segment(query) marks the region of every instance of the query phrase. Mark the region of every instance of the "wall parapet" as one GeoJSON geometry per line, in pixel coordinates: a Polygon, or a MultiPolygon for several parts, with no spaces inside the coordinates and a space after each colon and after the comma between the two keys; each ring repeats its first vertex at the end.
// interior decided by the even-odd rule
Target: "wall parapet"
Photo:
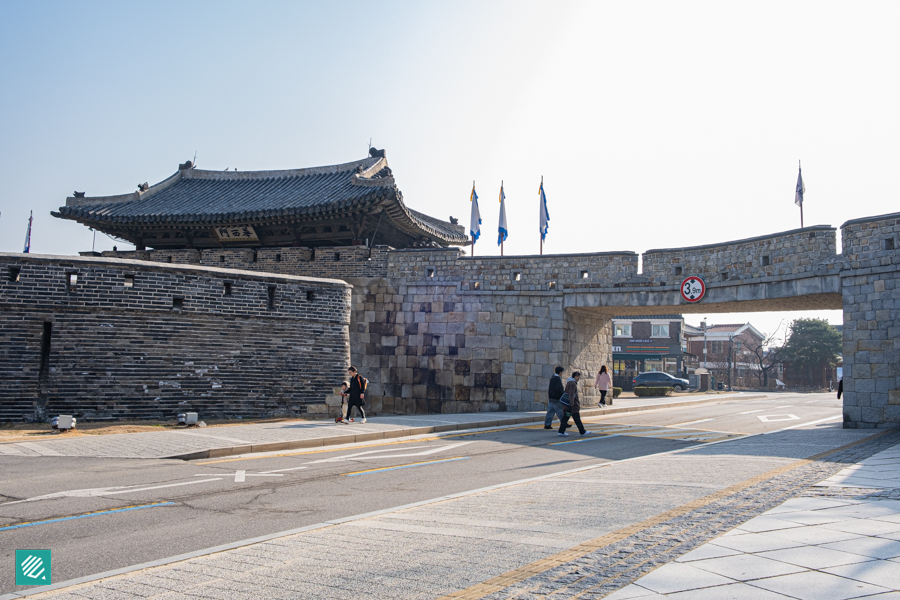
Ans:
{"type": "Polygon", "coordinates": [[[460,285],[462,290],[494,292],[528,292],[560,290],[567,286],[579,283],[593,283],[607,285],[625,281],[637,273],[638,254],[633,252],[611,252],[564,255],[539,255],[468,257],[460,256],[459,252],[424,249],[417,251],[394,251],[389,254],[388,269],[390,276],[407,284],[455,286],[460,285]]]}
{"type": "Polygon", "coordinates": [[[843,255],[852,268],[856,269],[900,264],[900,212],[851,220],[841,225],[843,255]]]}
{"type": "Polygon", "coordinates": [[[0,280],[0,304],[55,308],[77,308],[180,312],[186,314],[225,314],[237,317],[284,318],[349,323],[349,300],[350,286],[343,281],[254,272],[183,264],[157,264],[152,262],[94,257],[72,257],[11,253],[0,253],[0,262],[8,271],[0,280]]]}
{"type": "Polygon", "coordinates": [[[685,248],[649,250],[643,254],[643,276],[656,284],[678,284],[684,277],[695,275],[706,279],[709,283],[721,281],[746,280],[788,276],[819,271],[836,255],[836,229],[829,226],[815,226],[746,239],[685,248]]]}

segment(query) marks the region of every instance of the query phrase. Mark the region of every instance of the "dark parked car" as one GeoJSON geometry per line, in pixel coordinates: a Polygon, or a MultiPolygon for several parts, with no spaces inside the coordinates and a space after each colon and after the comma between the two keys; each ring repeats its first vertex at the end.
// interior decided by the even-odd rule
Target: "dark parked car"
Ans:
{"type": "Polygon", "coordinates": [[[679,391],[683,391],[689,388],[689,380],[675,377],[664,372],[648,372],[637,375],[633,380],[633,387],[650,386],[669,386],[674,388],[679,391]]]}

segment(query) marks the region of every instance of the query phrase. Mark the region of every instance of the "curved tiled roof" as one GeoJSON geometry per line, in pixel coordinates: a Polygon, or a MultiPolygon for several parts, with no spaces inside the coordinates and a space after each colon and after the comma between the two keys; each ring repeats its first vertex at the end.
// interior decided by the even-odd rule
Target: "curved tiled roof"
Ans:
{"type": "Polygon", "coordinates": [[[405,207],[385,158],[373,157],[347,164],[292,170],[233,172],[207,171],[188,168],[145,190],[118,196],[87,198],[71,196],[55,216],[95,224],[102,229],[102,224],[123,226],[198,225],[337,215],[364,210],[367,206],[383,205],[397,226],[411,234],[428,237],[442,243],[465,244],[468,238],[450,224],[415,212],[405,207]]]}

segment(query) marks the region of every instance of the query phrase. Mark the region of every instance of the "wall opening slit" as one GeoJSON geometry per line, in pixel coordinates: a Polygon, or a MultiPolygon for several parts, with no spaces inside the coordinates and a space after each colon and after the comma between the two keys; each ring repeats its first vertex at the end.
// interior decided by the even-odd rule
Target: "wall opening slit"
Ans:
{"type": "Polygon", "coordinates": [[[267,308],[272,311],[275,307],[275,298],[276,286],[272,285],[267,288],[267,308]]]}
{"type": "Polygon", "coordinates": [[[10,266],[8,269],[8,278],[9,282],[19,282],[19,280],[21,269],[20,267],[10,266]]]}
{"type": "Polygon", "coordinates": [[[43,383],[49,381],[49,362],[51,346],[52,328],[52,322],[44,322],[42,330],[41,348],[39,374],[39,381],[43,383]]]}

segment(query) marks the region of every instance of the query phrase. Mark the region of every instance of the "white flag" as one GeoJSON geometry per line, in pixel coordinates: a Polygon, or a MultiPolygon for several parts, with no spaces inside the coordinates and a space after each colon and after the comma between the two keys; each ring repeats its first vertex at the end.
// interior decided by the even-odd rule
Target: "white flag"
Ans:
{"type": "Polygon", "coordinates": [[[500,203],[500,212],[498,232],[498,246],[502,244],[508,236],[506,212],[505,209],[505,195],[502,183],[499,197],[500,203]]]}
{"type": "Polygon", "coordinates": [[[540,226],[541,240],[545,241],[548,230],[548,226],[549,216],[547,208],[547,201],[543,186],[543,181],[542,181],[539,189],[540,209],[540,226]]]}
{"type": "Polygon", "coordinates": [[[802,169],[798,168],[798,178],[796,186],[795,195],[795,204],[802,207],[805,191],[805,185],[802,178],[802,169]]]}
{"type": "Polygon", "coordinates": [[[470,223],[470,234],[473,240],[473,244],[476,242],[480,235],[480,226],[482,222],[478,205],[478,197],[476,193],[474,183],[470,198],[472,205],[470,223]]]}

